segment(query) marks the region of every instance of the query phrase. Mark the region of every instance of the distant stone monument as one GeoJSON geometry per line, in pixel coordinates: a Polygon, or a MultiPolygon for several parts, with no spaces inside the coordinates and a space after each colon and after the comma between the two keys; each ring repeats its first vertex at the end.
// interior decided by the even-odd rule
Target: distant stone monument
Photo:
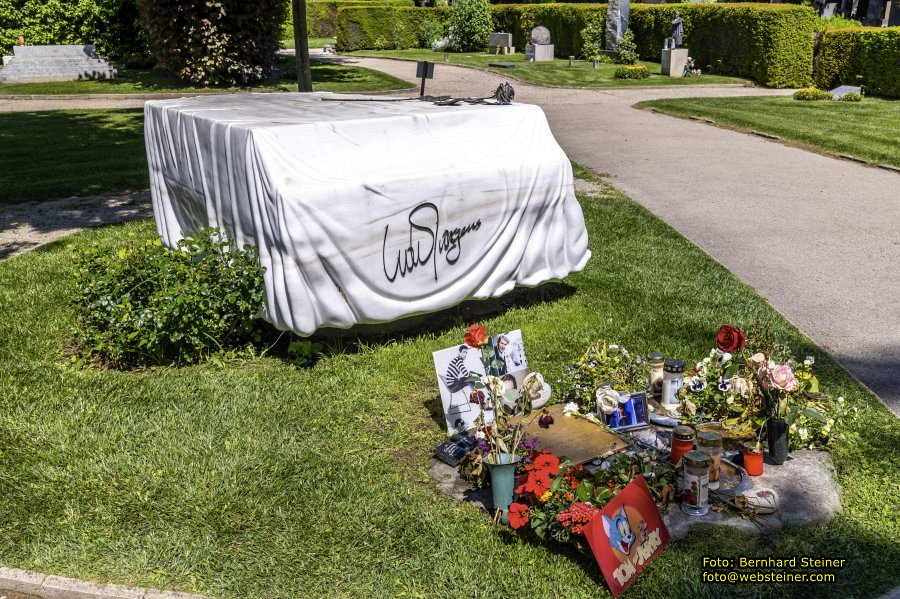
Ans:
{"type": "Polygon", "coordinates": [[[619,41],[626,31],[628,27],[630,8],[630,0],[608,0],[606,19],[606,31],[605,46],[608,51],[615,51],[618,45],[619,41]]]}
{"type": "Polygon", "coordinates": [[[492,32],[489,36],[489,48],[495,50],[496,54],[510,55],[515,53],[512,40],[512,33],[492,32]]]}
{"type": "Polygon", "coordinates": [[[680,15],[679,11],[675,11],[675,17],[672,22],[671,37],[665,39],[665,46],[662,51],[661,64],[661,74],[672,77],[679,78],[684,77],[685,69],[688,60],[689,52],[687,48],[678,48],[683,42],[683,20],[680,15]]]}
{"type": "Polygon", "coordinates": [[[540,62],[543,61],[552,61],[554,58],[554,46],[551,42],[551,36],[550,32],[546,27],[538,26],[531,31],[530,42],[526,47],[526,61],[540,62]]]}
{"type": "Polygon", "coordinates": [[[97,56],[93,45],[76,45],[32,46],[18,45],[14,47],[14,54],[5,61],[5,66],[0,73],[0,83],[17,83],[114,79],[117,74],[116,69],[97,56]]]}

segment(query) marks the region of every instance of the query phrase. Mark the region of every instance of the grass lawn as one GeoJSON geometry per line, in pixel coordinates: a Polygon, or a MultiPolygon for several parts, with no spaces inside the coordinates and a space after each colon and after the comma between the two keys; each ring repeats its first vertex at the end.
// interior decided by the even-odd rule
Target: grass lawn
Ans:
{"type": "MultiPolygon", "coordinates": [[[[9,84],[0,85],[0,95],[21,95],[123,93],[223,93],[245,91],[297,91],[296,81],[285,78],[239,88],[211,88],[186,84],[170,73],[155,70],[119,68],[119,77],[114,80],[9,84]]],[[[313,62],[311,68],[315,91],[356,92],[369,92],[411,88],[408,83],[381,72],[359,67],[328,63],[313,62]]]]}
{"type": "MultiPolygon", "coordinates": [[[[599,69],[595,70],[590,61],[576,60],[574,66],[568,67],[568,59],[556,59],[552,62],[526,62],[523,53],[507,56],[500,56],[483,53],[450,53],[448,63],[476,67],[510,76],[525,81],[545,85],[569,87],[616,87],[709,84],[752,84],[747,79],[716,75],[703,75],[699,77],[673,78],[659,75],[660,67],[659,63],[641,61],[639,64],[646,66],[651,74],[649,78],[638,80],[626,80],[614,78],[613,74],[620,65],[612,64],[601,64],[599,69]],[[504,62],[516,64],[515,70],[488,66],[490,62],[504,62]]],[[[406,50],[365,50],[349,53],[353,55],[398,58],[410,60],[426,60],[434,62],[443,62],[443,53],[421,49],[408,49],[406,50]]]]}
{"type": "MultiPolygon", "coordinates": [[[[308,47],[312,49],[319,48],[319,49],[327,45],[333,45],[336,40],[334,37],[328,38],[324,38],[310,37],[308,40],[308,47]]],[[[289,38],[281,40],[281,47],[287,49],[295,49],[295,43],[293,38],[289,38]]]]}
{"type": "Polygon", "coordinates": [[[658,100],[639,103],[640,108],[653,108],[666,113],[683,116],[697,116],[709,118],[719,124],[744,130],[755,130],[777,135],[785,139],[831,152],[849,154],[872,162],[900,166],[900,100],[866,98],[860,103],[832,102],[800,102],[788,97],[738,97],[734,98],[706,98],[658,100]]]}
{"type": "MultiPolygon", "coordinates": [[[[402,335],[338,341],[314,367],[300,368],[271,356],[183,368],[125,372],[69,369],[63,357],[73,313],[65,302],[70,268],[69,246],[130,235],[153,237],[151,222],[95,229],[0,264],[0,564],[69,576],[187,590],[234,598],[483,596],[488,597],[604,597],[609,595],[591,556],[540,543],[492,526],[487,515],[439,494],[427,474],[431,451],[444,435],[431,352],[460,342],[466,325],[459,310],[451,310],[402,335]]],[[[838,442],[833,449],[845,510],[834,522],[759,538],[734,531],[703,530],[665,550],[629,591],[629,597],[825,597],[872,597],[900,584],[900,480],[896,472],[900,422],[848,375],[727,270],[638,205],[612,190],[582,199],[593,255],[585,271],[559,284],[514,294],[510,307],[481,320],[493,331],[522,328],[531,366],[552,380],[594,339],[616,340],[641,353],[659,349],[668,355],[699,356],[707,352],[721,323],[767,322],[800,356],[815,355],[825,388],[861,409],[855,443],[838,442]],[[849,560],[833,585],[717,586],[701,582],[701,556],[837,556],[849,560]]]]}

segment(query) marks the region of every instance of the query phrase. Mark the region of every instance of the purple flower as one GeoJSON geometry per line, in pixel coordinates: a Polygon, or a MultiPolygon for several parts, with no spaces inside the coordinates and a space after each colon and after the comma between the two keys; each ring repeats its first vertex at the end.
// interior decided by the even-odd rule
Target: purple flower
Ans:
{"type": "Polygon", "coordinates": [[[541,428],[548,429],[554,422],[553,417],[548,413],[544,413],[539,419],[538,423],[541,428]]]}
{"type": "Polygon", "coordinates": [[[723,392],[726,392],[730,390],[732,385],[730,380],[720,379],[718,385],[718,389],[723,392]]]}
{"type": "Polygon", "coordinates": [[[483,407],[486,399],[485,394],[480,390],[475,390],[471,391],[470,398],[470,402],[479,406],[483,407]]]}
{"type": "Polygon", "coordinates": [[[489,448],[487,442],[484,440],[478,440],[477,444],[483,455],[484,456],[488,454],[489,452],[489,448]]]}
{"type": "Polygon", "coordinates": [[[530,438],[522,441],[521,444],[522,448],[530,452],[536,450],[539,441],[535,438],[532,439],[530,438]]]}

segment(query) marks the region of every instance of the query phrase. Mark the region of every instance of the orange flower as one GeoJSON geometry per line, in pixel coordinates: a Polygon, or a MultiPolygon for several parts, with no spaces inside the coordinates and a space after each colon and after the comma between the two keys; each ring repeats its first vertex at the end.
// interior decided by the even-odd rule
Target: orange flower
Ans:
{"type": "Polygon", "coordinates": [[[464,337],[464,341],[469,347],[480,348],[488,343],[488,339],[485,327],[478,324],[472,324],[464,337]]]}

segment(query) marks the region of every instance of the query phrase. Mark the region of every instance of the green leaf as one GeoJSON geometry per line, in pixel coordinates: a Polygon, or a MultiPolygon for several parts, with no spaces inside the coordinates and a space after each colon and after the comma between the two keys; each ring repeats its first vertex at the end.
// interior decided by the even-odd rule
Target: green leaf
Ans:
{"type": "Polygon", "coordinates": [[[809,387],[808,391],[811,393],[818,393],[820,388],[819,386],[819,382],[816,376],[812,376],[809,382],[809,387]]]}
{"type": "Polygon", "coordinates": [[[583,502],[590,501],[593,497],[595,487],[593,483],[589,481],[582,481],[576,491],[576,495],[579,500],[583,502]]]}

